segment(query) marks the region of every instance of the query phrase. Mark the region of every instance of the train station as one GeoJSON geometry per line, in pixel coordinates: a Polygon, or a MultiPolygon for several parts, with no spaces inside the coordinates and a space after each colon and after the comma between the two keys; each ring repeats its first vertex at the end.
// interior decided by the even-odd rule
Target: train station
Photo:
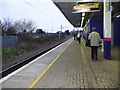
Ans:
{"type": "MultiPolygon", "coordinates": [[[[17,69],[14,68],[15,65],[11,66],[12,70],[6,69],[5,69],[0,73],[3,75],[0,81],[0,87],[2,90],[17,89],[37,90],[46,89],[52,89],[50,90],[59,89],[65,89],[63,90],[70,89],[80,90],[83,89],[112,89],[119,90],[119,84],[120,86],[119,77],[119,62],[120,34],[120,11],[119,7],[120,5],[120,1],[114,0],[116,1],[108,0],[51,0],[54,4],[61,12],[65,17],[74,27],[71,35],[67,35],[65,36],[69,39],[64,40],[60,43],[51,48],[47,48],[44,52],[36,56],[34,52],[34,57],[30,58],[30,61],[24,62],[26,63],[22,65],[18,63],[17,69]],[[99,46],[97,46],[96,57],[92,56],[93,55],[93,51],[92,51],[94,46],[92,46],[92,34],[95,30],[99,36],[99,43],[98,41],[99,46]],[[86,45],[87,41],[91,41],[89,43],[91,46],[86,45]],[[78,37],[80,32],[80,38],[81,36],[80,42],[78,38],[78,37]],[[79,29],[80,27],[84,29],[80,30],[79,29]]],[[[58,32],[59,37],[58,39],[62,38],[62,25],[61,28],[61,32],[58,32]]],[[[93,41],[96,41],[97,37],[93,39],[93,41]]]]}

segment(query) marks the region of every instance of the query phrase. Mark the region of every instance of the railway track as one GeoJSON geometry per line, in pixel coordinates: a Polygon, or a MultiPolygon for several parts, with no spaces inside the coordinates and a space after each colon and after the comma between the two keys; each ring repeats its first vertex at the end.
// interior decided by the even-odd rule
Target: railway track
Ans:
{"type": "Polygon", "coordinates": [[[30,57],[26,59],[21,61],[21,62],[18,63],[9,67],[10,68],[4,69],[4,70],[0,72],[0,74],[2,77],[0,78],[2,78],[13,72],[23,66],[30,62],[41,55],[45,53],[59,45],[64,42],[68,40],[69,39],[65,40],[59,43],[58,44],[46,49],[47,50],[41,51],[41,52],[30,57]]]}

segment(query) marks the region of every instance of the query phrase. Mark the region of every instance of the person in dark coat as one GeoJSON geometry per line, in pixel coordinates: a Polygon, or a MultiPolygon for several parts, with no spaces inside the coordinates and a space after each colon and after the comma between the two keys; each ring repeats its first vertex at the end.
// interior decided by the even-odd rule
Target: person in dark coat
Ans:
{"type": "Polygon", "coordinates": [[[75,32],[74,35],[74,41],[76,37],[76,36],[75,32]]]}

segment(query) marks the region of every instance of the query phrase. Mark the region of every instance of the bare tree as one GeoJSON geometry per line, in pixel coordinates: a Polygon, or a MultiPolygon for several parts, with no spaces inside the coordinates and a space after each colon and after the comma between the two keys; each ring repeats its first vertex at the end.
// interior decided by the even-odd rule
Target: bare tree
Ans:
{"type": "Polygon", "coordinates": [[[3,19],[2,28],[5,32],[6,31],[12,26],[12,22],[9,18],[5,19],[6,18],[3,19]]]}
{"type": "Polygon", "coordinates": [[[31,20],[27,20],[26,19],[22,20],[19,20],[15,22],[14,26],[17,31],[17,32],[21,33],[25,31],[28,32],[34,31],[36,28],[34,24],[31,20]]]}
{"type": "Polygon", "coordinates": [[[22,34],[20,35],[22,36],[17,35],[23,40],[23,39],[26,40],[27,40],[31,38],[32,38],[32,33],[36,28],[34,24],[31,20],[25,20],[27,19],[21,20],[19,20],[13,23],[12,22],[9,18],[8,19],[4,19],[2,23],[1,22],[2,29],[2,33],[3,35],[7,35],[11,36],[12,35],[16,35],[16,33],[22,34]]]}
{"type": "Polygon", "coordinates": [[[12,26],[12,22],[9,18],[5,19],[4,17],[2,24],[1,22],[2,32],[3,35],[7,33],[5,32],[12,26]]]}
{"type": "Polygon", "coordinates": [[[33,32],[36,28],[34,24],[31,20],[27,20],[25,19],[23,20],[19,20],[15,22],[14,26],[17,31],[19,39],[23,41],[27,41],[31,39],[32,37],[32,33],[30,32],[33,32]]]}
{"type": "Polygon", "coordinates": [[[8,27],[8,30],[5,32],[7,36],[12,36],[16,35],[16,30],[12,25],[9,29],[8,27]]]}

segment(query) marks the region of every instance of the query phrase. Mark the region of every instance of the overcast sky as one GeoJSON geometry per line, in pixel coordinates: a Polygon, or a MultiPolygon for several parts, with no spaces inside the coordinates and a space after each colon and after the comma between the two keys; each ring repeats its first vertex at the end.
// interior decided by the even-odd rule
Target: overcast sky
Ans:
{"type": "Polygon", "coordinates": [[[48,30],[48,32],[52,32],[52,28],[53,28],[53,32],[56,32],[60,30],[60,26],[62,25],[64,27],[62,31],[65,31],[66,29],[73,30],[74,27],[71,25],[61,12],[54,4],[51,0],[0,0],[0,17],[2,21],[4,17],[5,18],[8,18],[13,21],[24,19],[29,19],[31,20],[36,24],[37,28],[41,28],[47,32],[48,30]]]}

